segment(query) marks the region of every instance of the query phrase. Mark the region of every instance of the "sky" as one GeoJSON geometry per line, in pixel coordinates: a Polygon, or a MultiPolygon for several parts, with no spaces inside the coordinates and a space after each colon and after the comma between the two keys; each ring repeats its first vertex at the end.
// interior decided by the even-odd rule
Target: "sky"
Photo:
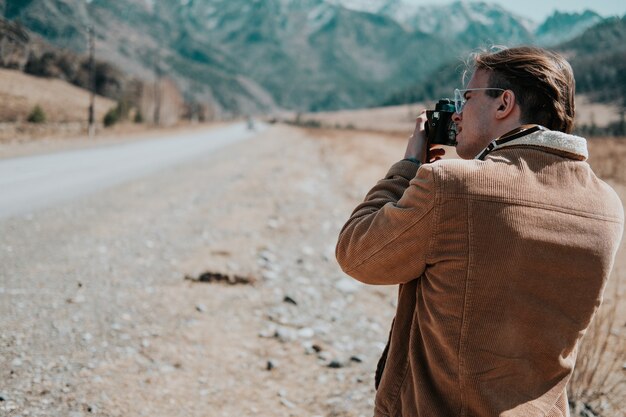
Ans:
{"type": "MultiPolygon", "coordinates": [[[[539,23],[544,20],[556,10],[563,12],[581,12],[587,9],[593,10],[604,17],[615,15],[624,16],[626,13],[626,1],[621,0],[537,0],[484,0],[485,2],[498,4],[510,11],[529,18],[539,23]]],[[[452,0],[441,1],[431,0],[406,0],[407,2],[415,4],[437,4],[452,3],[452,0]]]]}

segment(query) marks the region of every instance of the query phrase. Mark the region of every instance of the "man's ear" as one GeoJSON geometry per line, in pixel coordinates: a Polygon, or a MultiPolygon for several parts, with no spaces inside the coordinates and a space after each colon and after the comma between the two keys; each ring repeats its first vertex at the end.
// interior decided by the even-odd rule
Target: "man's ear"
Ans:
{"type": "Polygon", "coordinates": [[[516,105],[515,100],[515,93],[510,90],[506,90],[499,96],[498,101],[498,107],[496,111],[496,119],[503,119],[509,116],[514,109],[515,105],[516,105]]]}

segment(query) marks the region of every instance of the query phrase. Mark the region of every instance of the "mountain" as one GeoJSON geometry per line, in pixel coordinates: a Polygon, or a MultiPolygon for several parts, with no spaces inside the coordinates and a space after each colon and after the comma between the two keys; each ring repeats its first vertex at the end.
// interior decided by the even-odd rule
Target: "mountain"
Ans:
{"type": "MultiPolygon", "coordinates": [[[[594,26],[589,28],[575,38],[551,48],[567,57],[572,66],[576,81],[576,93],[583,93],[593,101],[614,103],[626,107],[626,44],[626,15],[621,18],[615,17],[604,19],[594,26]]],[[[399,90],[391,94],[380,104],[385,105],[395,105],[416,102],[431,101],[441,97],[450,97],[454,88],[462,84],[461,80],[463,71],[467,68],[456,60],[452,60],[440,67],[429,76],[424,82],[418,83],[406,89],[399,90]]]]}
{"type": "MultiPolygon", "coordinates": [[[[87,43],[87,27],[94,25],[97,57],[110,62],[129,75],[148,81],[162,75],[174,80],[187,102],[208,104],[217,116],[271,111],[282,108],[301,111],[364,107],[378,104],[395,91],[405,91],[416,85],[426,85],[452,76],[452,70],[439,71],[450,61],[456,66],[467,51],[492,44],[536,43],[537,39],[553,40],[567,32],[562,28],[573,21],[577,31],[597,19],[597,15],[557,15],[540,25],[515,15],[498,6],[482,2],[458,2],[445,6],[415,7],[402,0],[118,0],[0,0],[0,14],[10,20],[16,21],[58,47],[85,54],[87,43]]],[[[432,85],[423,91],[431,93],[438,91],[432,85]]]]}
{"type": "Polygon", "coordinates": [[[131,74],[146,79],[154,78],[157,71],[174,79],[190,101],[211,102],[221,114],[267,111],[280,107],[301,110],[333,109],[373,105],[391,89],[399,89],[409,85],[460,51],[460,47],[428,34],[408,31],[393,19],[385,16],[354,11],[322,0],[268,0],[251,2],[247,0],[123,1],[94,0],[88,4],[81,0],[4,0],[6,18],[16,19],[57,46],[85,51],[87,24],[95,25],[97,53],[99,57],[110,61],[131,74]]]}
{"type": "Polygon", "coordinates": [[[576,77],[576,83],[577,92],[584,93],[595,101],[620,103],[626,109],[626,51],[626,14],[621,18],[615,17],[606,19],[575,38],[558,46],[557,50],[569,57],[576,77]]]}
{"type": "Polygon", "coordinates": [[[528,19],[514,14],[495,4],[490,4],[483,2],[473,2],[469,3],[458,1],[448,5],[416,6],[399,1],[389,2],[381,12],[391,16],[411,29],[435,35],[461,44],[467,47],[472,48],[487,43],[498,44],[505,43],[510,45],[533,42],[533,30],[536,24],[528,19]]]}
{"type": "Polygon", "coordinates": [[[586,30],[602,21],[602,17],[593,11],[587,10],[582,13],[563,13],[556,11],[541,24],[535,31],[536,42],[541,45],[546,46],[553,46],[574,38],[581,34],[586,30]]]}

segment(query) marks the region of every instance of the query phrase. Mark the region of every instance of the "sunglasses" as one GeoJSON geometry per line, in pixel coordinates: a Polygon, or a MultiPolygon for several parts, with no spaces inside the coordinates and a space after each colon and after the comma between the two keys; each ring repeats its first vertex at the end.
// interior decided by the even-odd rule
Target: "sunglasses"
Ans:
{"type": "Polygon", "coordinates": [[[460,114],[463,110],[464,105],[466,104],[465,93],[468,92],[474,91],[497,90],[503,92],[507,90],[499,88],[474,88],[472,89],[455,89],[454,94],[454,98],[455,110],[457,114],[460,114]]]}

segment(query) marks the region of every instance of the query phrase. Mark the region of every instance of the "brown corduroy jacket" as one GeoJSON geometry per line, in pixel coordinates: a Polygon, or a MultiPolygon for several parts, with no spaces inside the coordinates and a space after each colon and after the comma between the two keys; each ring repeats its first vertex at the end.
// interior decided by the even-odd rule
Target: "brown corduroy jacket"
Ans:
{"type": "Polygon", "coordinates": [[[623,232],[624,216],[621,200],[609,186],[597,178],[585,161],[587,154],[585,139],[559,132],[539,131],[496,147],[482,160],[444,160],[420,166],[410,161],[397,162],[355,210],[339,235],[336,256],[344,272],[368,284],[399,284],[399,297],[384,369],[375,402],[375,416],[436,417],[459,416],[553,417],[569,415],[566,388],[576,359],[577,345],[599,304],[623,232]]]}

